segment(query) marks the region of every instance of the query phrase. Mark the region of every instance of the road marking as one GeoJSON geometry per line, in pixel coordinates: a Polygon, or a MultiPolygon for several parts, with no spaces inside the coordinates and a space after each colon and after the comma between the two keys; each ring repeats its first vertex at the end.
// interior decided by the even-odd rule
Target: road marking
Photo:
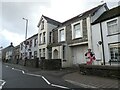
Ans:
{"type": "Polygon", "coordinates": [[[68,80],[64,80],[66,81],[73,84],[86,88],[98,88],[94,86],[93,86],[80,83],[74,81],[68,80]]]}
{"type": "Polygon", "coordinates": [[[52,84],[50,85],[52,86],[62,88],[66,89],[70,89],[70,88],[63,86],[52,84]]]}
{"type": "Polygon", "coordinates": [[[40,77],[41,77],[43,76],[39,75],[28,73],[24,73],[27,75],[35,76],[40,77]]]}
{"type": "Polygon", "coordinates": [[[12,68],[12,70],[20,71],[24,71],[23,70],[12,68]]]}
{"type": "Polygon", "coordinates": [[[43,75],[42,77],[47,83],[48,84],[50,85],[51,84],[43,75]]]}
{"type": "Polygon", "coordinates": [[[25,74],[25,73],[22,69],[22,73],[25,74]]]}
{"type": "Polygon", "coordinates": [[[2,82],[1,86],[0,84],[0,89],[2,89],[2,85],[3,87],[6,82],[4,81],[6,80],[0,80],[0,82],[2,82]]]}
{"type": "Polygon", "coordinates": [[[0,90],[2,89],[2,86],[0,86],[0,90]]]}

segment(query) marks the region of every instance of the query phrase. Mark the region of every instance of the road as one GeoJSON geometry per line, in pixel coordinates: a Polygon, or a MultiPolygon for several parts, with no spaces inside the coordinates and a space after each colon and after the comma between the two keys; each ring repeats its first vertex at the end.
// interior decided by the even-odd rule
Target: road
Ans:
{"type": "Polygon", "coordinates": [[[38,88],[55,89],[55,90],[58,89],[69,89],[73,90],[74,87],[74,89],[76,88],[80,88],[80,87],[73,85],[64,81],[61,77],[57,77],[46,75],[38,75],[26,72],[22,70],[17,69],[9,66],[3,65],[2,66],[2,72],[3,70],[2,75],[3,73],[2,77],[3,75],[2,80],[6,81],[5,82],[5,83],[2,88],[4,89],[7,88],[34,88],[34,89],[38,88]]]}

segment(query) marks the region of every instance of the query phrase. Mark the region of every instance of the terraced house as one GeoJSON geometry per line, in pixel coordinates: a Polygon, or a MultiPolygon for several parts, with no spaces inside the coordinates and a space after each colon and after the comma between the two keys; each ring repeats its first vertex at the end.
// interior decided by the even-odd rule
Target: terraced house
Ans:
{"type": "Polygon", "coordinates": [[[38,24],[38,29],[39,27],[38,34],[38,56],[40,60],[42,56],[43,58],[48,59],[52,58],[52,49],[51,48],[47,48],[47,47],[52,41],[52,37],[53,39],[52,34],[52,29],[53,29],[59,26],[61,23],[57,21],[43,15],[42,15],[40,20],[38,24]]]}
{"type": "Polygon", "coordinates": [[[80,14],[64,22],[58,27],[53,29],[53,43],[49,44],[48,46],[52,48],[52,58],[55,59],[62,59],[62,67],[69,67],[80,64],[85,63],[86,63],[85,54],[86,53],[88,48],[93,48],[92,46],[92,42],[91,27],[91,23],[95,21],[99,16],[107,10],[108,10],[108,8],[106,4],[101,4],[103,5],[100,5],[87,11],[80,14]]]}
{"type": "Polygon", "coordinates": [[[95,64],[99,64],[103,63],[105,65],[116,65],[120,64],[120,39],[119,41],[120,33],[120,6],[116,6],[118,7],[113,8],[108,11],[104,12],[96,21],[92,23],[92,34],[93,38],[92,39],[93,47],[93,51],[94,51],[96,55],[96,59],[97,59],[100,61],[95,64]],[[97,38],[94,38],[95,37],[97,38]]]}
{"type": "Polygon", "coordinates": [[[37,54],[38,44],[38,34],[36,34],[32,36],[27,39],[27,43],[25,45],[25,41],[21,42],[20,45],[20,59],[24,60],[25,57],[27,57],[27,59],[33,59],[37,58],[37,54]],[[25,54],[26,54],[26,55],[25,56],[25,54]]]}
{"type": "Polygon", "coordinates": [[[10,62],[11,63],[14,58],[13,55],[14,57],[14,47],[12,41],[9,46],[3,49],[2,50],[2,60],[5,62],[10,62]]]}

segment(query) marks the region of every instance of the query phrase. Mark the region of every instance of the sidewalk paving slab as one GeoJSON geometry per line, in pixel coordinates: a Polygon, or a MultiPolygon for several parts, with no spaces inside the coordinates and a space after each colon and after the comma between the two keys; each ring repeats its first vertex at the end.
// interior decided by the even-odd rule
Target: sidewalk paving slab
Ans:
{"type": "Polygon", "coordinates": [[[107,78],[95,76],[82,75],[78,72],[73,72],[75,73],[71,73],[64,76],[63,79],[73,84],[76,84],[82,87],[87,88],[120,88],[120,80],[107,78]]]}

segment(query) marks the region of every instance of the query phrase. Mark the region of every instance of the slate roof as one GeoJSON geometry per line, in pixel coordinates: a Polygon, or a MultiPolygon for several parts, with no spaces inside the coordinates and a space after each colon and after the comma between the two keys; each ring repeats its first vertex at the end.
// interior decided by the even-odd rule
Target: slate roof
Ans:
{"type": "Polygon", "coordinates": [[[111,9],[105,12],[96,20],[91,24],[93,25],[97,23],[103,22],[103,21],[107,20],[120,16],[120,6],[118,6],[116,7],[111,9]]]}
{"type": "MultiPolygon", "coordinates": [[[[41,16],[43,17],[50,23],[58,26],[58,27],[63,25],[64,24],[69,22],[75,19],[79,18],[83,19],[81,18],[85,18],[89,16],[89,15],[93,16],[92,15],[103,6],[105,6],[105,7],[108,11],[108,8],[105,2],[104,4],[98,5],[98,6],[91,9],[76,16],[70,19],[63,22],[62,23],[48,17],[43,15],[41,16]]],[[[40,25],[41,19],[38,24],[38,28],[40,25]]]]}
{"type": "MultiPolygon", "coordinates": [[[[41,16],[43,17],[48,21],[46,22],[50,23],[54,25],[58,25],[57,26],[61,24],[61,22],[55,20],[48,17],[44,15],[41,16]]],[[[41,18],[37,26],[38,28],[40,26],[41,18]]]]}
{"type": "Polygon", "coordinates": [[[39,35],[37,34],[39,33],[35,34],[27,39],[28,40],[39,35]]]}
{"type": "Polygon", "coordinates": [[[8,46],[3,49],[2,50],[3,53],[5,50],[5,52],[10,50],[14,48],[14,46],[12,44],[8,46]]]}
{"type": "Polygon", "coordinates": [[[92,15],[99,9],[103,6],[105,6],[106,9],[109,10],[105,2],[104,4],[98,5],[98,6],[91,9],[76,16],[62,23],[63,24],[68,22],[77,18],[82,18],[80,19],[90,16],[88,15],[92,15]]]}

